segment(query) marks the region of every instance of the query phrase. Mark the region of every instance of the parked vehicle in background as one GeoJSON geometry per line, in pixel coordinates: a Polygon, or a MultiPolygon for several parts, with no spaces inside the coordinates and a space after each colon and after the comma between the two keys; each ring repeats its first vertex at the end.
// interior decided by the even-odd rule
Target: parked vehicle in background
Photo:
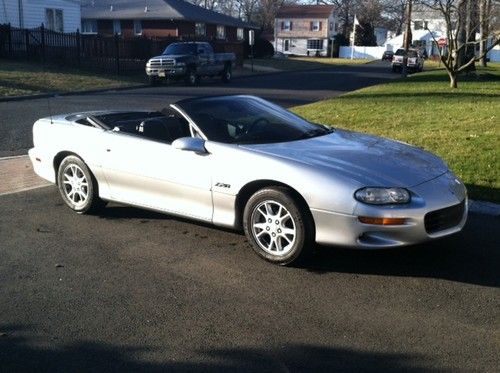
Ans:
{"type": "Polygon", "coordinates": [[[191,85],[196,85],[199,81],[201,77],[209,77],[220,76],[224,82],[229,82],[232,76],[232,71],[236,58],[235,53],[214,53],[212,46],[206,42],[182,42],[170,44],[165,50],[162,55],[151,58],[146,65],[146,74],[148,75],[151,85],[155,85],[162,79],[184,79],[186,84],[191,85]]]}
{"type": "Polygon", "coordinates": [[[392,51],[385,51],[382,56],[382,60],[385,60],[392,61],[394,54],[394,52],[392,51]]]}
{"type": "Polygon", "coordinates": [[[413,72],[419,72],[423,70],[424,63],[424,59],[417,49],[409,49],[407,55],[405,49],[401,49],[403,48],[397,50],[392,59],[392,72],[400,72],[403,66],[405,54],[407,58],[407,67],[408,71],[413,72]]]}

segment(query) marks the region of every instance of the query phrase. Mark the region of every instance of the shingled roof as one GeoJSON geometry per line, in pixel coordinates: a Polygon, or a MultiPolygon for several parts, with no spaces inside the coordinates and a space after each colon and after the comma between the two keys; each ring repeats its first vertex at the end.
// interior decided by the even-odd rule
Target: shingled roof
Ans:
{"type": "Polygon", "coordinates": [[[334,5],[286,5],[279,8],[276,18],[328,18],[334,10],[334,5]]]}
{"type": "Polygon", "coordinates": [[[186,20],[196,22],[200,22],[237,27],[255,28],[254,26],[239,19],[200,7],[183,0],[88,0],[82,1],[81,14],[81,18],[88,19],[153,20],[186,20]]]}

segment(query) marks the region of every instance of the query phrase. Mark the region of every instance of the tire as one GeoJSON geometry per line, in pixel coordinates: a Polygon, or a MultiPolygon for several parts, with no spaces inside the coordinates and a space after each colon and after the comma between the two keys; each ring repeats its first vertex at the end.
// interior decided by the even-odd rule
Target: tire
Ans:
{"type": "Polygon", "coordinates": [[[80,214],[85,214],[95,212],[104,207],[106,203],[98,197],[98,184],[88,167],[79,157],[72,155],[63,159],[58,169],[57,179],[59,191],[63,200],[69,208],[80,214]]]}
{"type": "Polygon", "coordinates": [[[307,206],[297,202],[287,188],[281,187],[271,187],[259,190],[250,197],[245,207],[243,215],[243,224],[245,233],[255,253],[264,259],[275,264],[284,265],[297,264],[306,260],[312,252],[314,241],[314,225],[307,206]]]}
{"type": "Polygon", "coordinates": [[[223,82],[228,83],[229,83],[232,77],[232,72],[231,65],[230,67],[229,65],[225,67],[221,77],[223,82]]]}
{"type": "Polygon", "coordinates": [[[157,76],[155,76],[151,75],[150,77],[149,75],[149,83],[151,86],[155,86],[159,85],[159,80],[157,76]]]}
{"type": "Polygon", "coordinates": [[[196,73],[196,70],[195,70],[191,68],[187,70],[185,78],[185,84],[189,86],[196,86],[199,82],[199,77],[196,73]]]}

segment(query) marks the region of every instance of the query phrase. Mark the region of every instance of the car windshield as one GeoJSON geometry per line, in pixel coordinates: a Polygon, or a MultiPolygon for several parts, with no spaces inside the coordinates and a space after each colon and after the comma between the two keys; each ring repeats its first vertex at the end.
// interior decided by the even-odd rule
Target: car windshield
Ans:
{"type": "Polygon", "coordinates": [[[175,44],[170,44],[165,50],[162,55],[184,55],[186,54],[195,55],[197,49],[195,44],[189,43],[191,44],[185,43],[184,44],[178,43],[173,43],[175,44]]]}
{"type": "Polygon", "coordinates": [[[400,56],[404,56],[405,54],[405,49],[398,49],[395,54],[395,55],[400,56]]]}
{"type": "Polygon", "coordinates": [[[244,144],[259,144],[285,142],[299,140],[323,135],[333,132],[330,128],[320,125],[311,123],[280,107],[269,102],[255,97],[237,96],[226,96],[182,101],[177,104],[197,125],[209,140],[225,143],[244,144]]]}
{"type": "Polygon", "coordinates": [[[417,57],[418,54],[417,53],[415,50],[409,50],[408,53],[408,57],[414,58],[417,57]]]}

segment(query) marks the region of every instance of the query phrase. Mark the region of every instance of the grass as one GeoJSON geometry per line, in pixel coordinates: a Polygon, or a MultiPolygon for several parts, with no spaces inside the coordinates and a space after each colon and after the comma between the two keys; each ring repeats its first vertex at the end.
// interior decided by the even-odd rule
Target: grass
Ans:
{"type": "MultiPolygon", "coordinates": [[[[356,59],[352,60],[344,58],[313,57],[291,57],[286,59],[280,59],[266,58],[254,59],[254,66],[261,66],[273,68],[279,70],[289,71],[296,70],[301,70],[325,67],[325,65],[341,65],[366,64],[372,60],[360,59],[356,59]]],[[[246,60],[244,64],[249,64],[251,60],[246,60]]]]}
{"type": "Polygon", "coordinates": [[[111,88],[116,88],[144,83],[144,75],[140,74],[131,76],[120,76],[87,72],[71,68],[48,66],[44,67],[39,64],[19,61],[5,60],[0,60],[0,97],[37,94],[55,92],[67,92],[111,88]]]}
{"type": "Polygon", "coordinates": [[[450,89],[446,72],[442,69],[437,68],[388,83],[363,89],[332,99],[294,108],[295,112],[312,121],[339,127],[378,135],[406,142],[433,152],[443,158],[454,172],[467,184],[470,198],[500,203],[500,64],[491,64],[487,69],[479,68],[477,74],[459,77],[459,89],[454,90],[450,89]]]}

